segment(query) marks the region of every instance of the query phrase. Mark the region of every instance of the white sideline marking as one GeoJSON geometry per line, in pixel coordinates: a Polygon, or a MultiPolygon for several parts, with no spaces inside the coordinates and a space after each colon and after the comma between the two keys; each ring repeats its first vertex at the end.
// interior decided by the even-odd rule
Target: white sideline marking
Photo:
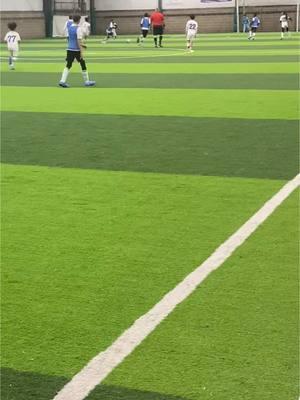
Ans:
{"type": "Polygon", "coordinates": [[[169,292],[151,309],[145,314],[135,321],[133,325],[128,329],[107,349],[96,356],[77,374],[63,388],[52,400],[83,400],[98,385],[155,329],[175,308],[179,304],[186,299],[209,274],[223,264],[231,255],[275,210],[300,184],[300,173],[297,176],[286,184],[269,200],[264,204],[260,210],[256,213],[230,237],[221,245],[198,267],[173,289],[169,292]]]}

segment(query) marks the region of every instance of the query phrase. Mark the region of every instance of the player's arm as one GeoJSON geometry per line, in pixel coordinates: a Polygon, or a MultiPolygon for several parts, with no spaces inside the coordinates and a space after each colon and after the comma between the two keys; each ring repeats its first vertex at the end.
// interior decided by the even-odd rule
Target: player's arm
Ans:
{"type": "Polygon", "coordinates": [[[79,27],[77,31],[77,37],[78,47],[80,48],[80,52],[82,52],[85,48],[86,50],[86,46],[83,42],[83,33],[81,28],[79,27]]]}

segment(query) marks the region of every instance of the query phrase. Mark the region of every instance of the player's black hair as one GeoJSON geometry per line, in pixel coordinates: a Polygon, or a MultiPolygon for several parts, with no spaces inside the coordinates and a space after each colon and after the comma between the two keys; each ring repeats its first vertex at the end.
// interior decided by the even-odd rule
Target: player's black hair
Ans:
{"type": "Polygon", "coordinates": [[[81,16],[77,14],[78,15],[74,15],[73,17],[73,21],[76,23],[78,23],[80,21],[81,17],[81,16]]]}
{"type": "Polygon", "coordinates": [[[149,17],[149,15],[150,14],[146,13],[145,12],[144,17],[149,17]]]}
{"type": "Polygon", "coordinates": [[[73,16],[69,15],[69,19],[72,20],[73,18],[73,16]]]}
{"type": "Polygon", "coordinates": [[[195,15],[191,14],[193,15],[190,15],[190,19],[194,20],[195,19],[195,15]]]}
{"type": "Polygon", "coordinates": [[[89,21],[89,17],[85,17],[85,21],[88,22],[89,21]]]}
{"type": "Polygon", "coordinates": [[[7,23],[9,24],[7,25],[10,30],[13,31],[16,29],[17,25],[15,22],[9,22],[11,23],[7,23]]]}

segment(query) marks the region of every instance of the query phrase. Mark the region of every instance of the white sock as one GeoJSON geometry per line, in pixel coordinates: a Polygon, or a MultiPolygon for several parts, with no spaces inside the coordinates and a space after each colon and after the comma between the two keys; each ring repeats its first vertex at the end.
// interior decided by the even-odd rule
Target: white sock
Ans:
{"type": "Polygon", "coordinates": [[[82,75],[85,82],[89,81],[89,79],[88,72],[86,71],[82,71],[82,75]]]}
{"type": "Polygon", "coordinates": [[[69,71],[69,69],[65,67],[63,71],[62,77],[61,78],[61,82],[65,83],[68,77],[69,71]]]}

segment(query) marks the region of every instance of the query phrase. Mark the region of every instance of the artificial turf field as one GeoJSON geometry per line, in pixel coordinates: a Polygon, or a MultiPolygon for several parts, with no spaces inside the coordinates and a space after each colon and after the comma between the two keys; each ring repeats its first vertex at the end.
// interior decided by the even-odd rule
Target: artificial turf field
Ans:
{"type": "MultiPolygon", "coordinates": [[[[255,42],[249,42],[244,35],[199,35],[193,55],[184,52],[184,36],[166,36],[163,49],[154,49],[150,38],[142,48],[124,38],[104,44],[97,38],[88,39],[86,57],[91,78],[97,81],[96,88],[84,88],[77,64],[69,76],[70,90],[57,87],[64,64],[65,40],[36,40],[23,43],[15,71],[9,71],[4,57],[1,69],[2,93],[2,396],[3,400],[49,400],[94,356],[105,349],[139,317],[145,313],[244,223],[298,171],[298,53],[299,41],[297,35],[280,42],[278,34],[258,34],[255,42]]],[[[296,400],[298,396],[298,273],[298,195],[294,192],[245,243],[185,301],[118,367],[86,399],[94,400],[296,400]]],[[[3,44],[1,56],[6,54],[3,44]]]]}

